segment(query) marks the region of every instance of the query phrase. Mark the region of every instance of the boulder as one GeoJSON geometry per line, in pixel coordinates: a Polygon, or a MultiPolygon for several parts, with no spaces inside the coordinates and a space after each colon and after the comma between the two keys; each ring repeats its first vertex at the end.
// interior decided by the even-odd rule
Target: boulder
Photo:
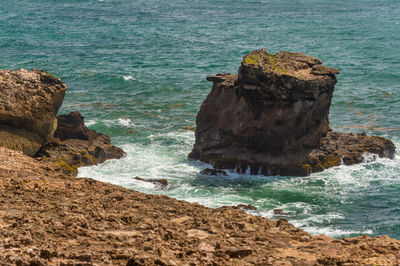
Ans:
{"type": "Polygon", "coordinates": [[[212,164],[215,169],[234,169],[243,173],[249,170],[251,174],[277,175],[307,175],[344,162],[348,164],[362,162],[364,153],[372,153],[382,157],[393,158],[395,147],[391,141],[383,138],[339,133],[335,133],[330,129],[328,115],[338,70],[323,66],[320,60],[300,53],[282,52],[271,54],[262,49],[245,55],[237,74],[220,74],[206,78],[213,83],[212,90],[200,107],[196,120],[195,145],[189,157],[212,164]]]}
{"type": "Polygon", "coordinates": [[[52,138],[57,126],[57,122],[56,115],[62,103],[67,87],[61,80],[46,72],[39,70],[34,70],[28,71],[23,68],[17,71],[7,70],[0,70],[0,146],[16,150],[21,151],[27,155],[33,156],[40,148],[44,144],[51,138],[52,138]]]}
{"type": "Polygon", "coordinates": [[[110,159],[118,159],[125,155],[125,152],[120,148],[112,145],[109,136],[103,134],[87,128],[84,123],[84,117],[78,112],[72,112],[69,114],[65,114],[57,116],[58,126],[54,134],[54,138],[49,141],[40,151],[37,155],[39,160],[43,160],[52,164],[55,168],[60,170],[67,174],[77,175],[77,168],[83,166],[96,165],[110,159]]]}

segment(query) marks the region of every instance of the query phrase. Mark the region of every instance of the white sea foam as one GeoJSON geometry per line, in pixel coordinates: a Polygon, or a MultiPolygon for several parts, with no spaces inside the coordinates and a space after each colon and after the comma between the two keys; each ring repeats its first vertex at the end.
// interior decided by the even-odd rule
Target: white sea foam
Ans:
{"type": "Polygon", "coordinates": [[[365,152],[362,156],[362,161],[365,163],[370,163],[376,161],[378,157],[376,154],[366,153],[365,152]]]}
{"type": "MultiPolygon", "coordinates": [[[[296,177],[290,178],[273,176],[267,177],[260,175],[253,176],[228,171],[228,176],[215,178],[199,175],[199,171],[211,166],[197,161],[188,160],[187,155],[190,151],[194,141],[194,133],[190,131],[172,131],[165,133],[156,132],[148,136],[146,144],[142,143],[130,143],[122,146],[129,156],[119,160],[111,160],[97,166],[79,168],[79,177],[90,176],[102,181],[108,182],[147,193],[165,194],[172,197],[192,202],[197,202],[210,207],[219,207],[224,205],[251,204],[259,209],[249,213],[259,215],[272,219],[285,218],[295,225],[315,235],[324,234],[334,237],[353,234],[370,234],[375,233],[373,225],[365,228],[357,228],[357,226],[343,227],[340,222],[346,220],[346,211],[341,209],[341,205],[349,205],[353,204],[355,196],[365,194],[376,186],[376,182],[380,182],[381,186],[399,184],[400,158],[398,151],[394,160],[379,158],[372,162],[367,158],[363,163],[351,166],[341,165],[307,177],[296,177]],[[165,178],[173,184],[167,191],[161,190],[156,190],[153,184],[134,180],[135,175],[146,179],[165,178]],[[283,209],[284,215],[274,214],[273,209],[283,209]],[[251,190],[257,190],[260,195],[252,194],[251,190]],[[333,203],[335,207],[331,207],[329,202],[333,203]]],[[[114,126],[130,127],[135,124],[128,118],[120,118],[109,122],[114,126]]]]}
{"type": "Polygon", "coordinates": [[[121,126],[130,128],[135,127],[135,125],[131,120],[130,118],[121,117],[115,120],[103,120],[102,123],[107,127],[121,126]]]}
{"type": "Polygon", "coordinates": [[[118,118],[118,123],[123,126],[128,127],[135,126],[135,124],[130,120],[132,119],[126,118],[118,118]]]}
{"type": "MultiPolygon", "coordinates": [[[[304,230],[314,235],[320,235],[320,234],[332,237],[337,237],[353,235],[368,234],[374,234],[373,230],[369,229],[365,230],[342,230],[337,228],[333,228],[332,226],[325,227],[327,226],[321,227],[315,227],[309,226],[311,227],[304,226],[306,227],[302,227],[304,230]]],[[[296,226],[299,226],[295,224],[297,223],[292,223],[296,226]]]]}
{"type": "Polygon", "coordinates": [[[86,120],[84,124],[88,127],[89,127],[97,123],[95,120],[87,120],[87,122],[86,120]]]}
{"type": "Polygon", "coordinates": [[[133,80],[137,80],[133,77],[134,76],[128,75],[125,76],[124,74],[123,79],[126,81],[133,80]]]}

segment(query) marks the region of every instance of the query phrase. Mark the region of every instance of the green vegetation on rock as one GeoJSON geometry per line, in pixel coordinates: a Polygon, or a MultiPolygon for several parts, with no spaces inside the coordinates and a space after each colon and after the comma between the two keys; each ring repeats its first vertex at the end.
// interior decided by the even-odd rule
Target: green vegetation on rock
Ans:
{"type": "Polygon", "coordinates": [[[278,74],[287,74],[288,72],[285,67],[285,63],[281,60],[277,60],[277,59],[276,55],[268,53],[268,52],[263,49],[261,49],[253,52],[245,56],[243,61],[246,65],[250,66],[254,66],[258,67],[261,63],[262,67],[265,72],[274,72],[278,74]]]}
{"type": "Polygon", "coordinates": [[[43,72],[40,73],[40,75],[50,76],[51,77],[57,79],[57,77],[52,74],[48,72],[43,71],[43,72]]]}
{"type": "Polygon", "coordinates": [[[261,57],[258,53],[252,53],[250,54],[246,56],[245,56],[244,60],[245,64],[250,65],[258,66],[258,65],[260,61],[261,57]]]}

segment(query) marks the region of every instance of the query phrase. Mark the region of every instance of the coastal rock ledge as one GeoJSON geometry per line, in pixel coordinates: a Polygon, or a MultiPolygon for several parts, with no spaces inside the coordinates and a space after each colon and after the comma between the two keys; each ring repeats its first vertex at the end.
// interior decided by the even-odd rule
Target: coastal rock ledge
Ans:
{"type": "Polygon", "coordinates": [[[20,151],[27,155],[32,156],[51,138],[52,138],[57,126],[57,122],[56,115],[62,104],[67,87],[65,83],[46,72],[38,70],[29,71],[22,69],[17,71],[7,70],[0,70],[0,146],[20,151]]]}
{"type": "Polygon", "coordinates": [[[10,149],[23,152],[24,154],[45,162],[66,174],[76,175],[78,167],[82,166],[95,165],[109,159],[119,159],[125,154],[123,150],[111,144],[110,137],[89,129],[85,126],[83,116],[78,112],[56,116],[62,104],[67,87],[65,83],[51,74],[40,70],[30,70],[21,69],[16,71],[10,70],[0,70],[0,146],[10,149]]]}
{"type": "Polygon", "coordinates": [[[375,156],[393,158],[395,147],[391,141],[380,137],[333,132],[330,128],[328,116],[334,87],[337,81],[335,75],[340,74],[338,70],[323,66],[320,60],[300,53],[282,52],[271,54],[262,49],[245,55],[237,74],[217,74],[206,79],[213,82],[212,90],[201,106],[196,119],[195,145],[188,157],[212,164],[215,169],[231,169],[243,173],[248,171],[252,174],[295,176],[305,176],[342,163],[351,164],[362,162],[368,153],[375,156]]]}

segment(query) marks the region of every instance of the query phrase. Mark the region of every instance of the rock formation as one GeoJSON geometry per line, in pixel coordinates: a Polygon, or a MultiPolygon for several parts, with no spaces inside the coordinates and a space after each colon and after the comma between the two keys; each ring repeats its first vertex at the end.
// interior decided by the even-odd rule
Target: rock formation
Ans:
{"type": "Polygon", "coordinates": [[[395,148],[392,142],[383,138],[332,132],[329,126],[328,114],[335,85],[337,81],[335,76],[340,71],[323,66],[320,60],[300,53],[280,52],[274,55],[262,49],[245,55],[237,74],[220,74],[206,78],[214,83],[212,90],[202,105],[196,119],[196,142],[189,157],[210,163],[217,169],[235,169],[241,173],[250,170],[251,174],[278,175],[305,175],[344,163],[349,164],[361,162],[365,153],[374,153],[381,157],[393,158],[395,148]]]}
{"type": "Polygon", "coordinates": [[[214,176],[227,176],[227,175],[226,171],[218,169],[215,169],[207,168],[203,170],[199,173],[203,175],[214,176]]]}
{"type": "Polygon", "coordinates": [[[379,237],[358,236],[353,238],[335,239],[324,236],[314,236],[292,225],[283,219],[272,221],[262,217],[247,214],[239,208],[251,208],[251,206],[225,207],[213,209],[160,195],[148,195],[113,185],[85,178],[74,178],[63,174],[48,166],[18,152],[0,148],[0,265],[398,265],[400,258],[400,241],[385,236],[379,237]]]}
{"type": "Polygon", "coordinates": [[[138,181],[145,182],[149,183],[154,184],[155,188],[158,189],[163,190],[167,190],[171,185],[171,183],[166,179],[144,179],[138,176],[134,177],[134,179],[138,181]]]}
{"type": "Polygon", "coordinates": [[[18,71],[4,70],[0,70],[0,146],[21,151],[30,156],[34,155],[40,148],[44,144],[52,137],[57,125],[56,115],[62,103],[67,87],[63,82],[49,73],[37,70],[29,71],[22,69],[18,71]]]}
{"type": "Polygon", "coordinates": [[[0,70],[0,146],[19,151],[27,155],[49,162],[65,173],[76,174],[78,166],[94,165],[103,162],[108,159],[119,158],[124,155],[123,150],[112,145],[108,136],[89,129],[84,125],[83,118],[77,111],[67,115],[62,115],[55,117],[62,103],[67,87],[61,80],[46,72],[35,70],[29,71],[22,69],[18,71],[0,70]]]}
{"type": "Polygon", "coordinates": [[[119,159],[125,154],[122,149],[112,145],[109,137],[103,134],[87,128],[84,123],[84,117],[78,112],[70,112],[72,113],[57,116],[58,126],[54,134],[54,138],[49,141],[41,150],[38,155],[40,159],[51,163],[57,169],[59,169],[68,174],[77,174],[77,168],[81,166],[96,165],[110,159],[119,159]]]}

